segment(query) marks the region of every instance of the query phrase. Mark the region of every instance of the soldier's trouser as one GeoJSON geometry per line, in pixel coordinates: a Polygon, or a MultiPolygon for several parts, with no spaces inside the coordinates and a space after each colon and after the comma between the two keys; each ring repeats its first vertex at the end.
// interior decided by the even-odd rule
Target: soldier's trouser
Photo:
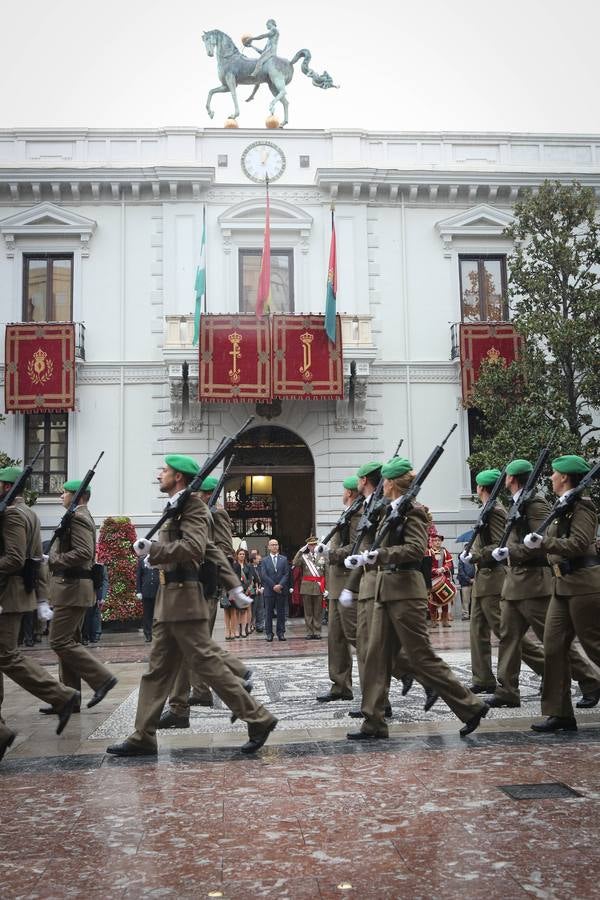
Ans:
{"type": "Polygon", "coordinates": [[[307,633],[312,635],[321,634],[322,616],[322,596],[320,593],[315,595],[301,594],[302,598],[304,613],[304,617],[307,633]]]}
{"type": "Polygon", "coordinates": [[[388,727],[384,717],[386,692],[393,658],[400,646],[404,649],[411,671],[439,694],[458,717],[465,723],[482,709],[482,702],[457,680],[448,665],[435,654],[430,642],[426,616],[427,601],[423,599],[403,599],[386,602],[375,601],[365,671],[365,680],[361,710],[365,718],[361,731],[387,736],[388,727]]]}
{"type": "Polygon", "coordinates": [[[50,624],[50,646],[59,658],[59,678],[62,683],[80,692],[82,679],[94,690],[106,683],[112,676],[110,670],[104,665],[76,639],[81,633],[81,627],[87,607],[72,607],[55,607],[53,619],[50,624]]]}
{"type": "MultiPolygon", "coordinates": [[[[600,666],[600,593],[575,597],[552,597],[547,613],[544,637],[544,649],[546,664],[541,706],[543,714],[549,716],[572,717],[574,713],[571,698],[571,671],[576,678],[572,657],[573,652],[572,641],[577,636],[585,652],[596,666],[600,666]]],[[[586,690],[582,687],[583,693],[591,692],[598,687],[586,690]]]]}
{"type": "Polygon", "coordinates": [[[63,706],[73,696],[73,690],[57,681],[38,663],[24,655],[18,648],[18,638],[21,622],[22,613],[3,613],[0,617],[0,672],[5,674],[27,691],[57,709],[63,706]]]}
{"type": "Polygon", "coordinates": [[[249,734],[251,738],[260,735],[274,718],[263,706],[259,705],[243,687],[240,681],[225,663],[222,649],[210,638],[209,623],[207,619],[179,622],[154,622],[153,639],[149,662],[149,670],[141,679],[134,733],[126,740],[148,747],[156,747],[156,728],[173,679],[172,672],[183,664],[200,676],[231,710],[236,716],[249,724],[249,734]]]}
{"type": "MultiPolygon", "coordinates": [[[[540,597],[514,601],[502,600],[500,639],[498,658],[498,680],[501,685],[496,691],[497,696],[515,701],[519,701],[519,675],[521,651],[521,640],[530,625],[540,641],[544,642],[545,623],[549,604],[549,597],[540,597]]],[[[579,682],[583,693],[592,692],[600,688],[600,682],[594,668],[583,657],[575,647],[569,649],[569,659],[573,677],[579,682]]],[[[539,674],[546,677],[545,665],[536,667],[527,659],[528,664],[539,674]]]]}
{"type": "Polygon", "coordinates": [[[15,735],[15,732],[14,732],[4,724],[4,722],[0,721],[0,747],[6,744],[6,743],[10,737],[15,735]]]}
{"type": "Polygon", "coordinates": [[[329,675],[332,685],[330,692],[333,696],[348,695],[352,696],[352,659],[351,646],[356,647],[356,640],[357,604],[353,603],[351,607],[347,608],[341,606],[338,599],[329,598],[328,638],[328,667],[329,675]]]}
{"type": "MultiPolygon", "coordinates": [[[[357,601],[357,639],[356,648],[361,690],[364,690],[364,671],[368,649],[370,629],[374,606],[374,598],[357,601]]],[[[391,664],[390,671],[390,676],[399,679],[411,672],[405,652],[400,647],[391,664]]],[[[389,703],[386,695],[385,706],[389,703]]]]}
{"type": "MultiPolygon", "coordinates": [[[[501,602],[498,594],[493,594],[488,597],[480,597],[474,594],[471,604],[471,622],[469,627],[471,643],[471,668],[473,672],[473,684],[478,684],[507,699],[511,696],[500,687],[495,686],[496,680],[492,671],[492,646],[490,638],[492,631],[500,640],[501,610],[501,602]]],[[[541,645],[524,636],[521,640],[521,656],[524,662],[540,676],[544,675],[544,652],[541,645]]]]}

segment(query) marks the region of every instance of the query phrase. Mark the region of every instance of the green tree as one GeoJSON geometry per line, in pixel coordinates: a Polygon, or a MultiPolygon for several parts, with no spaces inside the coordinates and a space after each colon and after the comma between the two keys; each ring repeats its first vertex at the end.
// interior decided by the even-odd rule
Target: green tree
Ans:
{"type": "MultiPolygon", "coordinates": [[[[22,464],[20,460],[13,459],[7,455],[4,451],[0,450],[0,468],[4,468],[10,466],[18,466],[22,464]]],[[[31,506],[35,503],[38,495],[36,492],[26,488],[24,492],[24,497],[27,504],[31,506]]],[[[0,415],[0,424],[6,420],[4,416],[0,415]]]]}
{"type": "Polygon", "coordinates": [[[593,190],[577,184],[563,185],[557,182],[544,182],[537,193],[528,192],[515,206],[515,222],[504,233],[515,242],[515,250],[509,259],[509,304],[513,325],[523,339],[523,352],[520,360],[506,367],[503,363],[484,362],[469,405],[479,411],[479,426],[469,463],[474,470],[504,462],[516,456],[535,458],[552,433],[551,453],[580,453],[587,457],[595,457],[600,447],[600,426],[597,414],[600,404],[600,225],[596,220],[596,202],[593,190]]]}

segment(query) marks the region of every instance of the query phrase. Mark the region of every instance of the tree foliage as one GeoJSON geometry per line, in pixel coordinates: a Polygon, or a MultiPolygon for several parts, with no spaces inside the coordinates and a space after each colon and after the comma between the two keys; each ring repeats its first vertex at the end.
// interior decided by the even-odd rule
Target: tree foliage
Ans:
{"type": "Polygon", "coordinates": [[[504,233],[515,242],[515,251],[509,258],[509,303],[512,323],[523,339],[523,351],[520,359],[511,365],[489,362],[483,364],[469,405],[481,412],[481,425],[468,463],[476,470],[493,465],[499,465],[514,457],[535,458],[552,435],[551,454],[578,453],[588,458],[597,456],[600,446],[600,247],[600,225],[596,220],[596,204],[593,190],[577,184],[563,185],[557,182],[545,182],[536,194],[529,192],[514,206],[515,222],[504,233]]]}
{"type": "MultiPolygon", "coordinates": [[[[4,468],[10,466],[17,466],[21,465],[21,461],[8,456],[4,451],[0,450],[0,468],[4,468]]],[[[26,487],[23,495],[27,504],[30,506],[34,505],[38,496],[37,492],[33,491],[26,487]]],[[[4,421],[5,417],[0,415],[0,423],[4,421]]]]}

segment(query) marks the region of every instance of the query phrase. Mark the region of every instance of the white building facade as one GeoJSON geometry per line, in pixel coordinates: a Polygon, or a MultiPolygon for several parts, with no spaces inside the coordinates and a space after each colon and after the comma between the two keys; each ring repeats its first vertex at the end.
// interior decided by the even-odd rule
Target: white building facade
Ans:
{"type": "Polygon", "coordinates": [[[99,523],[107,515],[129,515],[141,532],[155,520],[163,502],[156,488],[156,472],[166,453],[185,452],[201,460],[252,414],[256,448],[231,469],[234,481],[247,474],[272,474],[281,487],[273,528],[292,544],[304,529],[324,532],[340,512],[341,481],[366,460],[389,458],[402,437],[402,451],[418,468],[456,420],[459,426],[420,496],[449,542],[472,521],[468,417],[461,403],[460,362],[451,343],[454,323],[505,317],[506,257],[513,248],[503,235],[520,192],[549,178],[600,187],[600,136],[367,133],[359,131],[267,131],[188,128],[128,131],[0,131],[0,292],[3,323],[57,318],[79,323],[75,412],[44,420],[11,413],[0,426],[0,448],[15,458],[27,458],[43,431],[52,447],[37,509],[48,529],[61,515],[56,490],[63,476],[82,476],[103,449],[106,453],[95,477],[92,510],[99,523]],[[197,401],[198,351],[192,344],[195,278],[205,209],[207,240],[207,313],[244,312],[263,238],[266,188],[250,179],[242,164],[244,153],[255,142],[272,144],[284,159],[281,175],[270,185],[272,250],[285,270],[281,309],[293,313],[323,313],[331,227],[330,208],[335,203],[338,258],[338,311],[342,314],[346,396],[344,401],[285,401],[258,411],[253,404],[204,404],[197,401]],[[261,458],[261,446],[271,432],[276,437],[261,458]]]}

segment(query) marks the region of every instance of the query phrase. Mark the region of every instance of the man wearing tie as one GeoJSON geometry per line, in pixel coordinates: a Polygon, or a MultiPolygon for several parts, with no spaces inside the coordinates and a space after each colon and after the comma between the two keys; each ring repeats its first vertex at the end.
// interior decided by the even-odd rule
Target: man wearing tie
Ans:
{"type": "Polygon", "coordinates": [[[271,539],[268,543],[268,554],[262,561],[260,565],[260,576],[264,589],[265,615],[265,632],[267,641],[271,642],[273,638],[273,625],[272,620],[274,610],[276,615],[276,628],[277,636],[280,641],[285,641],[285,622],[287,609],[290,574],[290,568],[287,558],[279,554],[279,542],[275,539],[271,539]]]}

